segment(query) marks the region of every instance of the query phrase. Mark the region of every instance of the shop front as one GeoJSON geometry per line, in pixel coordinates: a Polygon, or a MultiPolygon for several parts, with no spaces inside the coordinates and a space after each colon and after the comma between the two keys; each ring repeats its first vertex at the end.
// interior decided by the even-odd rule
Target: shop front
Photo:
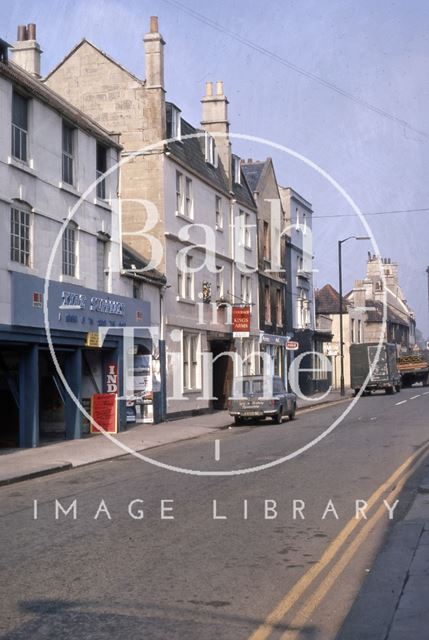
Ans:
{"type": "MultiPolygon", "coordinates": [[[[44,309],[45,281],[35,276],[15,272],[11,274],[11,323],[0,327],[0,398],[5,411],[5,417],[0,428],[0,446],[34,447],[47,441],[78,438],[89,432],[89,419],[81,412],[81,406],[89,413],[93,394],[114,393],[118,398],[118,430],[124,430],[127,424],[145,413],[135,408],[137,403],[153,405],[156,394],[161,392],[161,385],[152,383],[152,359],[156,359],[162,351],[154,333],[145,328],[150,326],[150,304],[145,301],[94,290],[72,284],[50,281],[46,303],[47,309],[48,331],[45,326],[44,309]],[[149,356],[150,366],[145,378],[150,391],[142,392],[138,372],[141,355],[149,356]]],[[[156,421],[153,406],[146,410],[146,417],[156,421]]]]}
{"type": "Polygon", "coordinates": [[[260,346],[261,351],[269,355],[271,363],[271,369],[269,373],[272,375],[280,376],[284,382],[286,382],[287,376],[287,365],[286,344],[290,338],[288,336],[284,336],[261,333],[260,346]]]}

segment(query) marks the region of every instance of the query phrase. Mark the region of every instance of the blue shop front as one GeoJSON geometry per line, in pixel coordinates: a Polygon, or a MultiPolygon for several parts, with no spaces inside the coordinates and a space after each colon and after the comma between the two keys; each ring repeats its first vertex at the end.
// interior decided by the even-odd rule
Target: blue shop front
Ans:
{"type": "Polygon", "coordinates": [[[46,305],[49,331],[46,330],[44,311],[45,279],[23,273],[11,272],[11,323],[0,325],[0,401],[2,409],[2,419],[0,423],[0,447],[35,447],[43,443],[63,439],[76,439],[89,432],[89,421],[80,410],[79,404],[89,412],[92,395],[99,393],[116,393],[125,399],[118,401],[118,430],[124,430],[128,423],[138,421],[155,422],[161,419],[157,408],[162,405],[157,397],[162,395],[161,377],[163,348],[158,341],[155,333],[148,329],[151,315],[149,302],[99,291],[68,283],[51,281],[47,293],[46,305]],[[124,380],[137,388],[124,390],[124,380]],[[48,342],[55,353],[53,358],[48,342]]]}

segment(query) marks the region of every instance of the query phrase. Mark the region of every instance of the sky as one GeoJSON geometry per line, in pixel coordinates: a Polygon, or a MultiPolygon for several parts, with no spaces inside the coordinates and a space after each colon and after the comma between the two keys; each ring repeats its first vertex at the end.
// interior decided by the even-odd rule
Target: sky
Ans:
{"type": "MultiPolygon", "coordinates": [[[[201,118],[201,100],[206,80],[222,80],[228,100],[232,133],[261,138],[292,150],[332,177],[344,193],[340,193],[320,171],[269,144],[234,138],[233,150],[243,158],[273,158],[279,184],[292,187],[313,204],[314,214],[315,283],[318,288],[329,282],[338,287],[337,241],[350,235],[367,235],[368,231],[347,200],[346,193],[364,214],[367,222],[382,256],[398,262],[402,289],[417,318],[417,326],[429,338],[428,289],[426,269],[429,264],[429,119],[429,4],[424,0],[291,0],[262,2],[221,0],[89,0],[0,0],[0,37],[14,43],[17,24],[37,23],[37,38],[43,50],[42,71],[44,75],[84,36],[140,77],[145,78],[142,36],[148,31],[150,15],[157,15],[165,42],[165,73],[167,97],[181,108],[183,117],[197,126],[201,118]]],[[[349,241],[343,248],[344,290],[365,276],[367,251],[376,252],[371,242],[349,241]]]]}

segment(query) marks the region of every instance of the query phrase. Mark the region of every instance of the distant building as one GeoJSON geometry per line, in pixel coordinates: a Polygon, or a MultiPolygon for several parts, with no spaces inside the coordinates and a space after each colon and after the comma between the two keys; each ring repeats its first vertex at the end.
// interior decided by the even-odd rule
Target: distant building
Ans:
{"type": "Polygon", "coordinates": [[[367,272],[364,280],[356,281],[355,286],[351,292],[346,296],[346,300],[355,308],[365,310],[364,342],[379,342],[384,314],[384,302],[386,302],[386,327],[384,333],[384,340],[396,344],[398,353],[407,353],[413,349],[416,343],[416,322],[414,313],[408,305],[399,283],[398,265],[389,258],[381,259],[376,256],[368,255],[367,272]]]}

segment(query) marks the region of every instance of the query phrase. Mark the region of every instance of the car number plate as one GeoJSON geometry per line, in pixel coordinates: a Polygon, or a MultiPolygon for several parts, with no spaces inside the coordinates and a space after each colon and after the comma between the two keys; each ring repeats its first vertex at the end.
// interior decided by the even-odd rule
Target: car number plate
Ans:
{"type": "Polygon", "coordinates": [[[258,416],[262,413],[258,411],[246,411],[245,410],[244,415],[250,417],[258,416]]]}

